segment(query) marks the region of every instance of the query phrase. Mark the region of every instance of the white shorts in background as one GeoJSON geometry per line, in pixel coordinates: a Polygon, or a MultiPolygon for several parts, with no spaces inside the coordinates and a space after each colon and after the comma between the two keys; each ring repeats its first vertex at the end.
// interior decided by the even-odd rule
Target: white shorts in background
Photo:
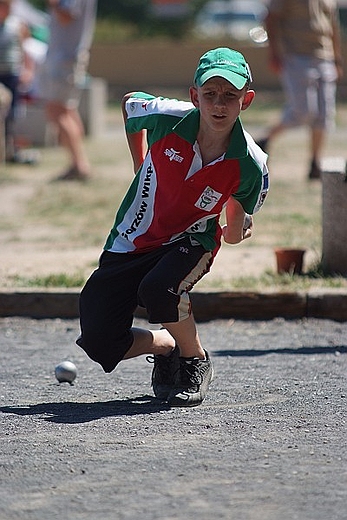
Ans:
{"type": "Polygon", "coordinates": [[[336,101],[336,89],[337,71],[334,63],[307,56],[290,55],[285,57],[282,77],[283,87],[286,97],[286,103],[282,117],[282,121],[285,125],[290,126],[308,125],[313,128],[323,128],[329,130],[333,128],[335,123],[336,101]]]}
{"type": "Polygon", "coordinates": [[[41,65],[38,87],[40,98],[46,101],[57,101],[69,108],[77,108],[81,97],[82,89],[85,84],[86,74],[89,57],[88,53],[81,55],[77,61],[60,61],[48,60],[41,65]]]}

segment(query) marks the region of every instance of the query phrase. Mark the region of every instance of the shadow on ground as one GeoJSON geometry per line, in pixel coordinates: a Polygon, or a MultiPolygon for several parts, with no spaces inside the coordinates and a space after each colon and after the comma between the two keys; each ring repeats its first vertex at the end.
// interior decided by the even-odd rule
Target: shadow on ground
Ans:
{"type": "Polygon", "coordinates": [[[56,403],[58,402],[43,403],[21,407],[11,406],[0,407],[0,412],[7,414],[13,414],[21,416],[31,416],[35,415],[42,416],[42,420],[57,423],[76,424],[89,422],[107,417],[120,416],[131,416],[143,414],[152,414],[169,409],[168,405],[151,396],[146,395],[130,399],[83,403],[70,402],[56,403]]]}
{"type": "Polygon", "coordinates": [[[308,355],[333,354],[337,353],[342,354],[347,354],[347,346],[343,345],[335,345],[333,346],[320,346],[306,347],[294,348],[262,349],[228,350],[219,350],[213,351],[213,355],[218,356],[243,357],[253,357],[262,356],[270,354],[304,355],[308,355]]]}

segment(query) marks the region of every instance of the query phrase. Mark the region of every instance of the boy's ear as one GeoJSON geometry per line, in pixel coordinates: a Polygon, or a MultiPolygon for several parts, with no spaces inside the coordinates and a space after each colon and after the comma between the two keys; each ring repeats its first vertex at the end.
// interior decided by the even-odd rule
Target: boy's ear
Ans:
{"type": "Polygon", "coordinates": [[[195,86],[191,86],[189,90],[190,98],[191,101],[196,108],[200,107],[199,106],[198,95],[197,89],[195,86]]]}
{"type": "Polygon", "coordinates": [[[241,108],[241,110],[246,110],[251,104],[255,96],[255,91],[253,90],[248,90],[245,94],[243,102],[241,108]]]}

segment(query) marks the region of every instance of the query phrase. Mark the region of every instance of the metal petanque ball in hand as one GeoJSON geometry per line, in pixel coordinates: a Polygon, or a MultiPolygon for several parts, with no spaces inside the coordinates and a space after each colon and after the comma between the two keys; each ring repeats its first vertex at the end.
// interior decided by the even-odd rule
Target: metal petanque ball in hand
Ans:
{"type": "Polygon", "coordinates": [[[251,215],[247,214],[245,214],[243,228],[245,230],[247,230],[250,226],[252,222],[252,218],[251,215]]]}
{"type": "Polygon", "coordinates": [[[55,367],[55,374],[56,378],[59,382],[60,383],[67,382],[71,384],[72,384],[75,379],[77,375],[77,369],[75,365],[75,364],[70,361],[64,361],[60,363],[55,367]]]}

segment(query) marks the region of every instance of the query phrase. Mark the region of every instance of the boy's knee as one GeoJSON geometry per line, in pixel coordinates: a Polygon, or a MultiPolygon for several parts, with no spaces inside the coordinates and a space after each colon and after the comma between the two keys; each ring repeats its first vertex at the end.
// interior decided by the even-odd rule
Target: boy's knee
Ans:
{"type": "Polygon", "coordinates": [[[127,331],[121,335],[114,334],[110,337],[102,336],[99,331],[83,330],[82,335],[76,340],[76,344],[84,350],[90,359],[100,364],[103,369],[106,373],[112,372],[124,357],[126,353],[130,348],[133,342],[133,334],[131,330],[127,331]]]}

